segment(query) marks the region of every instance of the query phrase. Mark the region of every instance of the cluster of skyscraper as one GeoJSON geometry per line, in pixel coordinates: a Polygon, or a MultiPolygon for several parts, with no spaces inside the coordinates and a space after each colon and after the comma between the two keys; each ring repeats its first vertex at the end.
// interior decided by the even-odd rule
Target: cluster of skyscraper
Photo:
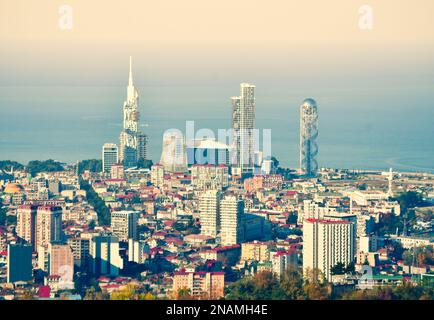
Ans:
{"type": "MultiPolygon", "coordinates": [[[[206,154],[206,164],[223,164],[230,165],[232,174],[242,176],[255,174],[255,167],[259,166],[263,159],[259,150],[259,137],[255,133],[255,84],[241,83],[239,96],[231,98],[232,104],[232,129],[229,145],[212,140],[191,141],[192,146],[188,147],[184,135],[178,130],[168,131],[164,134],[160,162],[166,171],[175,172],[187,171],[188,165],[200,163],[197,158],[198,150],[201,155],[206,154]],[[202,150],[200,145],[207,145],[207,150],[202,150]],[[208,160],[211,156],[213,163],[208,160]]],[[[139,94],[133,83],[132,62],[130,56],[130,66],[126,100],[123,107],[123,129],[120,134],[120,147],[112,143],[104,144],[102,154],[104,172],[109,172],[112,165],[120,163],[126,168],[136,167],[140,159],[147,160],[147,136],[137,128],[140,117],[139,108],[139,94]]],[[[316,176],[318,168],[317,156],[318,152],[318,146],[316,140],[318,136],[318,113],[316,101],[312,99],[305,99],[300,108],[300,173],[308,177],[316,176]]]]}

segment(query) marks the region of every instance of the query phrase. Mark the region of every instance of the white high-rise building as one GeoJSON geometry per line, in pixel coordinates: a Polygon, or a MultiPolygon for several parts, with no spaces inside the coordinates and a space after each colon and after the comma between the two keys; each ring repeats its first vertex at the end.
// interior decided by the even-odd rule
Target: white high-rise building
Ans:
{"type": "Polygon", "coordinates": [[[91,239],[90,244],[90,255],[91,269],[93,274],[99,275],[118,276],[120,271],[123,267],[123,260],[119,253],[119,242],[117,236],[106,236],[103,235],[99,236],[95,236],[91,239]]]}
{"type": "Polygon", "coordinates": [[[245,83],[241,83],[240,88],[240,97],[231,97],[232,103],[232,115],[233,143],[234,150],[235,152],[231,160],[233,167],[233,172],[236,174],[252,173],[254,169],[255,160],[255,154],[257,147],[255,144],[254,130],[255,126],[255,85],[245,83]]]}
{"type": "Polygon", "coordinates": [[[120,160],[126,168],[137,167],[137,163],[140,158],[146,158],[146,152],[147,136],[138,129],[139,125],[138,124],[140,118],[139,107],[139,94],[133,82],[132,65],[132,59],[130,56],[130,61],[129,78],[127,90],[127,99],[124,103],[123,110],[123,129],[120,135],[120,149],[119,156],[120,160]]]}
{"type": "Polygon", "coordinates": [[[225,196],[220,203],[220,240],[222,245],[233,245],[242,242],[244,238],[242,221],[244,212],[244,202],[240,199],[234,196],[225,196]]]}
{"type": "Polygon", "coordinates": [[[128,261],[133,262],[140,264],[141,264],[145,263],[146,259],[146,258],[149,253],[150,248],[148,243],[146,241],[142,240],[137,240],[129,239],[128,242],[128,261]]]}
{"type": "Polygon", "coordinates": [[[119,162],[118,150],[118,146],[116,144],[112,143],[105,143],[102,148],[102,168],[103,172],[108,173],[112,172],[111,171],[111,167],[119,162]]]}
{"type": "Polygon", "coordinates": [[[305,276],[308,270],[315,272],[319,271],[323,273],[326,279],[330,280],[331,276],[331,268],[340,263],[347,265],[354,261],[355,255],[355,230],[353,225],[350,221],[342,220],[333,220],[305,219],[303,226],[303,269],[305,276]]]}
{"type": "Polygon", "coordinates": [[[126,242],[130,239],[137,239],[137,226],[139,213],[134,211],[111,211],[111,226],[113,234],[118,237],[119,241],[126,242]]]}
{"type": "Polygon", "coordinates": [[[199,201],[199,206],[201,226],[201,234],[213,237],[217,237],[220,227],[220,207],[221,193],[216,190],[209,190],[201,194],[199,201]]]}
{"type": "Polygon", "coordinates": [[[19,237],[27,242],[27,243],[32,244],[34,250],[35,249],[36,227],[36,222],[37,206],[27,205],[19,205],[17,211],[17,223],[16,232],[19,237]]]}
{"type": "Polygon", "coordinates": [[[163,138],[162,153],[161,155],[160,164],[163,165],[165,171],[170,172],[185,172],[187,169],[187,160],[185,139],[183,135],[180,131],[174,130],[165,132],[163,138]]]}

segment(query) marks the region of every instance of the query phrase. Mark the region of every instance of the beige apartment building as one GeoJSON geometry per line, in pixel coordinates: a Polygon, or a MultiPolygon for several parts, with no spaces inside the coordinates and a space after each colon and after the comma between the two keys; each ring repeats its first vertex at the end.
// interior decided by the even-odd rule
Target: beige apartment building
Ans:
{"type": "Polygon", "coordinates": [[[195,299],[200,299],[213,300],[218,299],[224,296],[224,278],[225,280],[224,272],[179,272],[174,274],[173,278],[173,282],[172,291],[175,299],[179,299],[179,293],[182,288],[188,290],[190,295],[195,299]]]}

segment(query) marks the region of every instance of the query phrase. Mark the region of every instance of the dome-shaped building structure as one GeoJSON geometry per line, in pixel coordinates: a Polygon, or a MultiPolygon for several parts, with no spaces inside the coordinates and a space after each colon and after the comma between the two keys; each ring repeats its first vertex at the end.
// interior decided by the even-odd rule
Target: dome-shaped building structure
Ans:
{"type": "Polygon", "coordinates": [[[4,193],[10,194],[14,194],[19,193],[24,189],[19,184],[13,183],[9,183],[5,186],[4,193]]]}

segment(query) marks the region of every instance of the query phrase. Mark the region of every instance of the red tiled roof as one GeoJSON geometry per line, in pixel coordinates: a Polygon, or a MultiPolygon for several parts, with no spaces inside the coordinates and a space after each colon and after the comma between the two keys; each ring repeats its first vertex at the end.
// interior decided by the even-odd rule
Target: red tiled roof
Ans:
{"type": "Polygon", "coordinates": [[[351,221],[343,220],[332,220],[316,219],[313,218],[304,220],[310,223],[314,223],[316,222],[326,224],[349,224],[350,222],[351,221]]]}

